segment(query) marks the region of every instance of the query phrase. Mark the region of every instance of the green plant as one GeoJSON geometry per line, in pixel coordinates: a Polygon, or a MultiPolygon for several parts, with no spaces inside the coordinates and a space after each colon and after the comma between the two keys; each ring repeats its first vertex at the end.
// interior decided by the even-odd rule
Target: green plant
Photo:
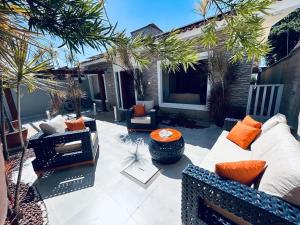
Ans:
{"type": "Polygon", "coordinates": [[[24,35],[17,38],[12,37],[7,39],[5,43],[6,51],[4,52],[0,52],[0,65],[3,71],[3,78],[5,78],[8,85],[13,88],[16,88],[17,94],[18,127],[19,136],[21,143],[22,153],[20,161],[20,165],[19,170],[16,187],[14,202],[14,209],[17,216],[19,215],[19,192],[25,153],[26,149],[22,134],[21,109],[21,84],[25,85],[29,91],[33,91],[38,88],[44,90],[50,88],[50,89],[57,84],[53,81],[47,79],[43,79],[43,75],[40,71],[46,71],[50,66],[49,61],[44,61],[40,62],[39,60],[43,53],[42,51],[37,54],[34,53],[33,49],[30,49],[29,43],[27,37],[24,35]]]}
{"type": "Polygon", "coordinates": [[[231,82],[235,79],[235,64],[231,63],[229,59],[229,54],[222,50],[216,50],[213,55],[210,59],[211,67],[209,73],[209,78],[211,82],[211,86],[212,86],[208,100],[209,115],[215,122],[219,126],[223,126],[224,119],[225,119],[228,106],[228,87],[231,82]]]}
{"type": "Polygon", "coordinates": [[[155,37],[148,35],[139,35],[133,38],[123,35],[122,41],[118,42],[108,53],[107,56],[108,60],[128,71],[130,76],[134,77],[136,91],[138,95],[138,99],[144,99],[145,93],[145,83],[143,79],[143,71],[149,68],[149,66],[153,61],[153,59],[157,59],[161,61],[162,68],[165,70],[170,70],[175,71],[182,65],[185,70],[189,67],[194,65],[198,60],[197,56],[196,41],[192,39],[188,40],[180,40],[177,36],[178,32],[174,31],[160,37],[155,37]]]}
{"type": "Polygon", "coordinates": [[[74,105],[76,116],[78,119],[81,115],[81,99],[86,96],[85,92],[84,92],[74,78],[70,76],[71,77],[67,78],[67,83],[66,98],[71,100],[74,105]]]}
{"type": "Polygon", "coordinates": [[[106,47],[111,45],[119,39],[119,35],[115,33],[115,26],[110,25],[104,17],[104,1],[84,0],[72,0],[74,1],[64,0],[49,1],[39,0],[3,0],[0,5],[3,13],[9,16],[9,21],[14,21],[16,28],[21,28],[57,37],[62,41],[62,46],[65,45],[76,52],[83,51],[83,46],[88,46],[100,50],[100,48],[104,46],[106,47]]]}
{"type": "Polygon", "coordinates": [[[296,46],[300,39],[300,9],[297,9],[297,10],[293,12],[283,19],[274,25],[271,29],[270,34],[268,38],[269,44],[273,47],[271,51],[266,55],[267,64],[270,65],[274,63],[284,57],[288,55],[292,49],[296,46]]]}
{"type": "Polygon", "coordinates": [[[250,61],[254,59],[259,59],[264,56],[270,51],[270,47],[268,43],[261,40],[264,34],[263,19],[262,15],[268,15],[267,11],[274,0],[238,0],[234,1],[230,0],[202,0],[196,9],[206,19],[207,12],[217,12],[206,24],[203,29],[203,34],[200,39],[200,44],[209,49],[213,48],[218,45],[222,41],[218,37],[219,28],[222,27],[221,31],[226,37],[224,44],[228,51],[232,53],[231,60],[234,62],[243,60],[245,57],[250,61]],[[224,21],[220,26],[220,20],[224,21]]]}
{"type": "Polygon", "coordinates": [[[50,110],[51,115],[54,115],[58,113],[61,113],[62,111],[63,106],[66,99],[66,95],[65,91],[59,90],[55,91],[50,91],[48,92],[51,100],[51,112],[50,110]]]}

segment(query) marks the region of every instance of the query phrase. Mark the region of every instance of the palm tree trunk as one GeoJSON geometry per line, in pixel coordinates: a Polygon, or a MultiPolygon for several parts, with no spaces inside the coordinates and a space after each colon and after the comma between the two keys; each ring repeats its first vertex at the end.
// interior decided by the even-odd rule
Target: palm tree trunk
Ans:
{"type": "MultiPolygon", "coordinates": [[[[7,118],[6,112],[4,106],[4,101],[3,84],[2,75],[0,71],[0,105],[1,103],[0,107],[1,127],[1,136],[3,151],[3,155],[6,162],[9,158],[9,155],[7,147],[7,142],[5,134],[5,118],[7,118]]],[[[5,175],[6,184],[7,190],[7,197],[10,201],[12,196],[10,191],[8,187],[8,178],[6,173],[5,175]]],[[[8,206],[8,210],[7,214],[9,218],[12,214],[12,210],[10,206],[8,206]]],[[[12,125],[11,122],[9,120],[9,125],[13,126],[12,125]]]]}
{"type": "Polygon", "coordinates": [[[4,159],[7,160],[8,160],[9,154],[8,156],[7,143],[5,133],[5,129],[4,108],[3,85],[2,75],[0,71],[0,104],[0,109],[1,127],[1,137],[3,149],[4,159]]]}
{"type": "Polygon", "coordinates": [[[8,124],[8,129],[9,133],[15,132],[16,131],[12,124],[11,120],[10,120],[8,115],[7,112],[7,111],[3,105],[4,114],[4,118],[6,122],[7,126],[8,124]]]}
{"type": "Polygon", "coordinates": [[[18,216],[19,212],[20,203],[19,201],[20,193],[19,195],[20,190],[20,186],[22,173],[23,167],[24,159],[26,148],[24,144],[24,142],[22,132],[20,108],[20,97],[21,99],[20,92],[20,83],[18,83],[17,86],[17,102],[18,120],[18,129],[21,146],[22,152],[19,168],[17,181],[15,193],[14,206],[15,212],[18,216]]]}

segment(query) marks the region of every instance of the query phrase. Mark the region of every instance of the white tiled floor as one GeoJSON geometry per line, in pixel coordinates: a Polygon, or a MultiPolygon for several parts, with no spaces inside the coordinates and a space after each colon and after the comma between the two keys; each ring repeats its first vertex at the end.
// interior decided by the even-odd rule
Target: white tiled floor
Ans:
{"type": "MultiPolygon", "coordinates": [[[[139,151],[146,159],[150,159],[147,143],[149,140],[147,133],[139,133],[128,135],[125,125],[105,122],[97,121],[97,125],[99,134],[100,150],[98,161],[96,166],[86,166],[59,171],[54,172],[45,178],[37,180],[32,170],[30,161],[27,162],[24,172],[23,178],[37,186],[40,193],[44,197],[48,212],[49,224],[54,225],[150,225],[177,225],[181,224],[180,216],[181,188],[181,172],[188,163],[199,164],[212,146],[222,130],[215,127],[203,129],[198,129],[176,128],[182,131],[186,143],[185,148],[185,155],[180,161],[175,164],[167,165],[156,165],[162,168],[161,173],[149,187],[145,188],[134,182],[120,173],[126,165],[130,152],[134,150],[134,142],[138,137],[143,137],[145,141],[145,145],[140,147],[139,151]],[[68,180],[76,175],[81,177],[77,181],[61,183],[68,180]]],[[[30,132],[35,132],[31,127],[30,132]]],[[[39,123],[34,123],[37,127],[39,123]]]]}

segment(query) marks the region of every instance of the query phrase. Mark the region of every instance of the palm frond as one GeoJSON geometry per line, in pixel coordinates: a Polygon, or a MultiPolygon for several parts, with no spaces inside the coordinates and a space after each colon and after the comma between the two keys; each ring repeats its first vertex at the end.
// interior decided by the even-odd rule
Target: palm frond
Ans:
{"type": "Polygon", "coordinates": [[[40,51],[36,54],[32,52],[36,48],[31,48],[26,35],[16,37],[6,38],[4,43],[5,51],[0,51],[0,64],[2,68],[3,72],[3,78],[6,85],[13,88],[15,87],[17,83],[21,83],[27,87],[29,91],[33,91],[36,89],[45,90],[49,89],[53,91],[56,89],[62,89],[63,85],[56,81],[49,78],[52,78],[44,72],[51,68],[50,59],[42,60],[40,59],[47,51],[40,51]]]}

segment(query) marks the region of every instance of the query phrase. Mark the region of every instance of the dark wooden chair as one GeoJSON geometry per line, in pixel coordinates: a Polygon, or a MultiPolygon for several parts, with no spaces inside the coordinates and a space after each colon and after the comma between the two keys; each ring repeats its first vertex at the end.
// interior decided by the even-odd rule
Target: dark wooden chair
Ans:
{"type": "Polygon", "coordinates": [[[152,131],[156,129],[157,129],[158,124],[157,113],[158,110],[154,108],[150,110],[150,112],[143,117],[134,117],[133,112],[133,108],[131,108],[127,111],[126,116],[127,128],[129,132],[136,131],[152,131]]]}

